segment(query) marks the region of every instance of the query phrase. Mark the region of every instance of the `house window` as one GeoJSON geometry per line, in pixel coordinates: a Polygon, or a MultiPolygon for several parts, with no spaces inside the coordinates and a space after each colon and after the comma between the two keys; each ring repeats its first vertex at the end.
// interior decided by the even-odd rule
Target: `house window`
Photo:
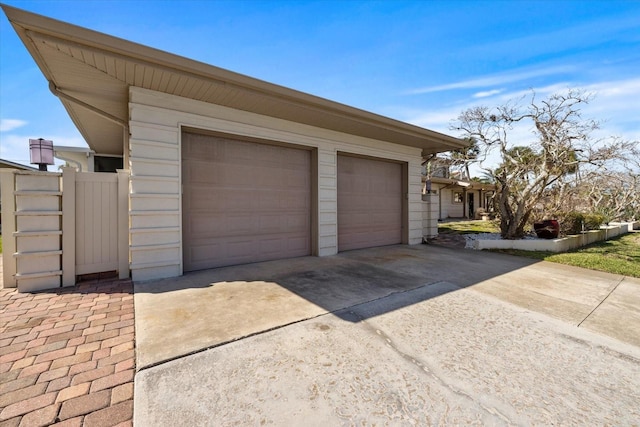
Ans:
{"type": "Polygon", "coordinates": [[[455,191],[453,193],[453,203],[463,203],[463,192],[459,192],[455,191]]]}
{"type": "Polygon", "coordinates": [[[94,158],[94,172],[115,172],[119,169],[123,169],[123,158],[114,156],[100,156],[96,155],[94,158]]]}

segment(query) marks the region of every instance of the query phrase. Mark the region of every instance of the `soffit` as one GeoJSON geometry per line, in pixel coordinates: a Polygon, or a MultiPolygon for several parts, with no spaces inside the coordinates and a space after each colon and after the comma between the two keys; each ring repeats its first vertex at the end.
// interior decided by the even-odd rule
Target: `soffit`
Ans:
{"type": "MultiPolygon", "coordinates": [[[[232,108],[364,137],[420,148],[427,154],[464,147],[466,143],[456,138],[307,94],[255,79],[148,47],[3,5],[4,10],[16,31],[46,77],[58,90],[124,122],[128,123],[128,87],[134,86],[232,108]]],[[[61,98],[63,104],[86,141],[95,152],[108,154],[122,154],[123,127],[73,102],[61,98]]]]}

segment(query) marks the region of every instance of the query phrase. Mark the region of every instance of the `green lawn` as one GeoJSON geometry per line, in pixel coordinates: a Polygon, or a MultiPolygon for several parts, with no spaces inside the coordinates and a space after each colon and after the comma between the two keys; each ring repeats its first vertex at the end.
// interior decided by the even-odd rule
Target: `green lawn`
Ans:
{"type": "Polygon", "coordinates": [[[465,234],[486,233],[499,232],[499,224],[495,221],[490,221],[475,220],[469,221],[446,222],[438,224],[438,233],[443,234],[453,233],[456,234],[465,234]]]}
{"type": "Polygon", "coordinates": [[[640,233],[629,233],[610,240],[594,243],[566,253],[558,253],[539,251],[505,250],[493,250],[499,252],[574,266],[628,276],[640,278],[640,233]]]}
{"type": "MultiPolygon", "coordinates": [[[[492,251],[575,266],[617,274],[640,278],[640,233],[631,233],[606,241],[599,242],[565,253],[558,253],[539,251],[507,250],[492,250],[492,251]]],[[[466,234],[490,232],[499,232],[499,227],[497,221],[459,221],[442,223],[438,224],[438,232],[442,234],[466,234]]]]}

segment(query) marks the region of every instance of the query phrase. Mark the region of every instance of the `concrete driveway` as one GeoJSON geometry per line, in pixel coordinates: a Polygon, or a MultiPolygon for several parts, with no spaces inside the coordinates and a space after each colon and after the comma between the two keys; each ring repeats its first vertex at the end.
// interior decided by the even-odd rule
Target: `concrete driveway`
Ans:
{"type": "Polygon", "coordinates": [[[302,258],[199,272],[177,279],[135,284],[137,368],[134,417],[137,425],[281,425],[404,424],[411,425],[487,423],[494,424],[635,424],[640,420],[640,280],[497,254],[421,246],[399,246],[350,252],[327,258],[302,258]]]}

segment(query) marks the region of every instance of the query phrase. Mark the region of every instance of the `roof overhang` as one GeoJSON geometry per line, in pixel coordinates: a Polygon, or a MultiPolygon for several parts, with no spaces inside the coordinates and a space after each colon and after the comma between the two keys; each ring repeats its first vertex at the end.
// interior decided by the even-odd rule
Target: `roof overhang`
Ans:
{"type": "Polygon", "coordinates": [[[422,181],[430,181],[437,184],[443,184],[447,187],[456,187],[468,190],[476,190],[491,191],[495,191],[496,188],[494,184],[480,182],[478,181],[465,181],[456,179],[436,177],[428,178],[423,176],[422,181]]]}
{"type": "Polygon", "coordinates": [[[371,138],[422,149],[423,155],[458,149],[468,145],[463,140],[291,89],[273,84],[125,40],[8,6],[1,5],[12,25],[48,81],[52,92],[58,96],[72,119],[91,149],[99,153],[122,154],[123,129],[128,123],[128,87],[134,86],[214,104],[363,137],[371,138]]]}

